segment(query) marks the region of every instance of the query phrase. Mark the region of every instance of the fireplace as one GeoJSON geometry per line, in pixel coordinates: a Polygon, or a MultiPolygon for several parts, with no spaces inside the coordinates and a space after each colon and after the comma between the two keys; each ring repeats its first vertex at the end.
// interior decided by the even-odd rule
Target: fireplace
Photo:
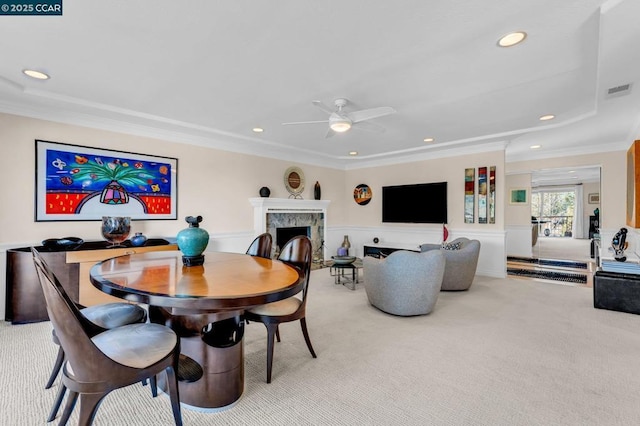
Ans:
{"type": "Polygon", "coordinates": [[[309,237],[312,243],[314,263],[320,264],[324,261],[326,248],[324,244],[325,238],[327,208],[330,201],[324,200],[279,199],[278,198],[253,198],[249,200],[254,208],[254,231],[256,235],[268,231],[274,238],[274,245],[281,248],[292,236],[305,235],[309,237]],[[297,229],[286,236],[280,237],[278,234],[280,229],[297,229]]]}
{"type": "Polygon", "coordinates": [[[277,247],[277,251],[279,252],[289,240],[297,236],[302,235],[310,237],[310,226],[296,226],[294,227],[280,227],[276,228],[276,239],[275,243],[277,247]]]}

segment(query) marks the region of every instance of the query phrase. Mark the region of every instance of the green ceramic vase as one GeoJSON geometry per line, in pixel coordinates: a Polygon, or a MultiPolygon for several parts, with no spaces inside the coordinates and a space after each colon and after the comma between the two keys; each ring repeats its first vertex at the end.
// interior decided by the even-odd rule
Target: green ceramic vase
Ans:
{"type": "Polygon", "coordinates": [[[184,219],[189,223],[189,227],[180,231],[176,236],[178,246],[183,255],[183,262],[185,266],[196,266],[204,264],[204,255],[202,255],[208,244],[209,240],[209,235],[207,231],[199,227],[199,224],[202,220],[202,216],[192,217],[194,216],[189,216],[184,219]]]}

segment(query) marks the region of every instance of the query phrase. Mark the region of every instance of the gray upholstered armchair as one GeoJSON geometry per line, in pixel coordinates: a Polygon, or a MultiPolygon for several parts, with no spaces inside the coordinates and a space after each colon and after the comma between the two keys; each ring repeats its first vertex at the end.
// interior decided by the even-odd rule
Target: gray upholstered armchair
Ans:
{"type": "Polygon", "coordinates": [[[393,252],[385,258],[380,259],[366,255],[363,261],[365,279],[364,284],[366,293],[370,303],[378,309],[391,314],[405,316],[429,314],[433,309],[438,297],[444,272],[445,264],[444,255],[438,251],[419,253],[401,250],[393,252]]]}
{"type": "Polygon", "coordinates": [[[447,244],[450,246],[460,245],[458,249],[445,249],[439,244],[421,244],[421,251],[425,252],[437,250],[443,253],[446,260],[445,271],[441,289],[447,291],[453,291],[468,290],[472,283],[475,275],[481,245],[478,240],[471,240],[467,238],[460,237],[447,244]]]}

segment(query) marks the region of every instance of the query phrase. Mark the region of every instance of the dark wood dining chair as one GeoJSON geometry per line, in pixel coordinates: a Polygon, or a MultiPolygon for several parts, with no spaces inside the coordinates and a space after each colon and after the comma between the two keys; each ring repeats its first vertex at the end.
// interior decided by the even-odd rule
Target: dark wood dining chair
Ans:
{"type": "Polygon", "coordinates": [[[303,335],[308,348],[313,358],[317,358],[309,337],[306,322],[306,306],[312,258],[312,247],[310,239],[305,236],[297,236],[288,241],[281,251],[278,259],[298,269],[303,280],[302,297],[295,296],[279,301],[257,306],[245,311],[245,318],[251,321],[262,322],[267,328],[267,383],[271,383],[275,337],[280,342],[279,324],[299,320],[301,325],[303,335]]]}
{"type": "Polygon", "coordinates": [[[272,242],[272,235],[269,233],[264,233],[255,238],[245,253],[252,256],[256,256],[269,259],[271,258],[272,242]]]}
{"type": "MultiPolygon", "coordinates": [[[[145,309],[135,304],[123,302],[114,302],[86,307],[76,304],[82,315],[90,321],[106,330],[124,325],[146,322],[147,317],[147,313],[145,309]]],[[[52,330],[52,341],[59,346],[57,357],[53,368],[49,378],[44,388],[49,390],[58,376],[65,358],[63,348],[59,345],[59,341],[54,330],[52,330]]]]}
{"type": "Polygon", "coordinates": [[[62,368],[62,383],[60,392],[64,393],[68,389],[69,393],[59,425],[66,425],[79,396],[80,400],[79,426],[91,425],[101,402],[106,395],[116,389],[149,379],[162,372],[166,372],[168,392],[176,425],[182,425],[177,378],[176,374],[180,350],[180,341],[174,332],[167,327],[157,324],[144,323],[130,324],[106,330],[87,319],[69,297],[55,275],[48,267],[35,248],[31,248],[39,280],[45,297],[48,314],[61,346],[64,351],[66,361],[62,368]]]}

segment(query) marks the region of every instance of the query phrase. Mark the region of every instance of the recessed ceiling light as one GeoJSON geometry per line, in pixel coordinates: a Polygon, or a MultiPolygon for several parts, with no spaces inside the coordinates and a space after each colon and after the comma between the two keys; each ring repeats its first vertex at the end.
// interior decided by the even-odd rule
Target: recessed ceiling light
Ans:
{"type": "Polygon", "coordinates": [[[260,133],[264,132],[264,129],[260,127],[255,127],[251,130],[255,133],[260,133]]]}
{"type": "Polygon", "coordinates": [[[50,78],[50,76],[44,72],[30,69],[25,69],[21,72],[29,77],[40,80],[46,80],[50,78]]]}
{"type": "Polygon", "coordinates": [[[544,115],[539,118],[540,121],[544,121],[551,120],[555,118],[555,115],[551,114],[546,114],[548,115],[544,115]]]}
{"type": "Polygon", "coordinates": [[[523,30],[518,32],[513,32],[505,35],[499,39],[498,44],[501,47],[510,47],[520,43],[526,39],[527,35],[523,30]]]}
{"type": "Polygon", "coordinates": [[[434,138],[426,138],[425,137],[424,142],[433,142],[434,140],[434,138]]]}
{"type": "Polygon", "coordinates": [[[576,173],[576,171],[575,170],[572,170],[568,171],[568,173],[576,173]]]}
{"type": "Polygon", "coordinates": [[[537,149],[541,148],[541,145],[534,145],[530,146],[530,149],[537,149]]]}
{"type": "Polygon", "coordinates": [[[358,152],[356,151],[350,151],[349,154],[351,156],[357,156],[358,154],[358,152]]]}

